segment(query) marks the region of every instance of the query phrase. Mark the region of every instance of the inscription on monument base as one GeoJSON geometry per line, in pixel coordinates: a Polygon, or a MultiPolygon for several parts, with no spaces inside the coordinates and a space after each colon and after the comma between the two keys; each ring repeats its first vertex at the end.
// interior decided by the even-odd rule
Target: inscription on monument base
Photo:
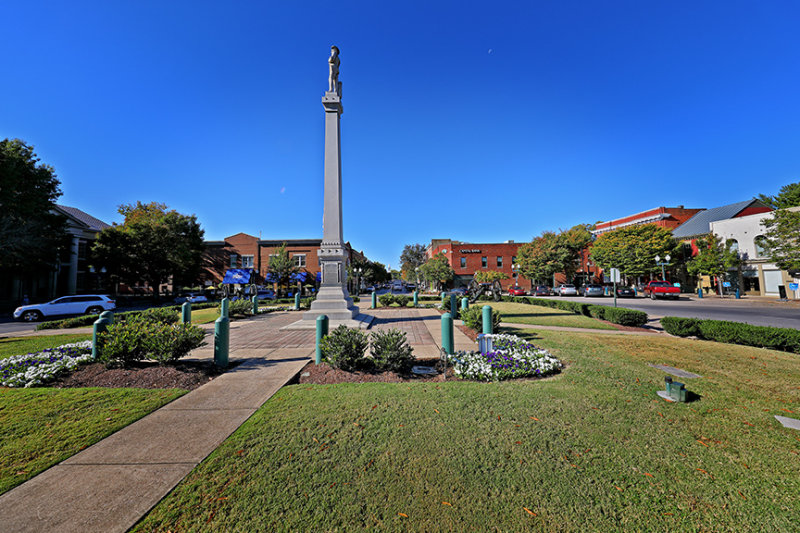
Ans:
{"type": "Polygon", "coordinates": [[[324,284],[335,283],[341,283],[341,274],[340,263],[336,262],[324,262],[323,265],[323,277],[322,281],[324,284]]]}

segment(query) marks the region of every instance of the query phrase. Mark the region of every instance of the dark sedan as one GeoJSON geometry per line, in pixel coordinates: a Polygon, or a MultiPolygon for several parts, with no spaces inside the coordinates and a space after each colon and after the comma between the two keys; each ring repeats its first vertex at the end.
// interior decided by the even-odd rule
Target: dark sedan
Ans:
{"type": "Polygon", "coordinates": [[[531,292],[536,296],[549,296],[553,293],[549,287],[542,285],[535,287],[535,289],[531,292]]]}
{"type": "Polygon", "coordinates": [[[616,291],[618,297],[628,297],[632,298],[636,296],[635,290],[629,287],[617,287],[616,291]]]}

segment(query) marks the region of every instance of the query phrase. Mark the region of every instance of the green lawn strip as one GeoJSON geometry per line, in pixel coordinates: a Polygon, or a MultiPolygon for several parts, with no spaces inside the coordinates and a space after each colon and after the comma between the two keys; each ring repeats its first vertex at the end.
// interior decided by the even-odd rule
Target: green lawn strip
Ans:
{"type": "Polygon", "coordinates": [[[16,389],[0,388],[0,493],[4,492],[133,422],[187,392],[177,389],[162,390],[142,389],[75,388],[69,389],[45,388],[16,389]]]}
{"type": "MultiPolygon", "coordinates": [[[[589,317],[572,313],[568,311],[540,306],[508,302],[485,302],[501,314],[503,322],[536,325],[612,330],[615,328],[596,319],[589,317]]],[[[482,301],[473,305],[485,305],[482,301]]]]}
{"type": "Polygon", "coordinates": [[[46,335],[19,337],[13,337],[0,339],[0,360],[12,356],[36,352],[49,348],[54,348],[64,344],[77,342],[91,339],[91,335],[85,334],[65,334],[61,335],[46,335]]]}
{"type": "Polygon", "coordinates": [[[672,338],[626,337],[528,330],[517,331],[557,354],[569,365],[560,375],[548,379],[497,383],[348,384],[324,386],[295,385],[283,388],[142,520],[137,531],[275,530],[500,531],[542,530],[563,531],[787,531],[800,529],[799,435],[777,424],[772,415],[800,409],[800,360],[790,354],[672,338]],[[704,396],[694,404],[669,404],[654,394],[663,387],[664,373],[645,365],[649,361],[677,366],[706,376],[688,382],[688,388],[704,396]]]}
{"type": "Polygon", "coordinates": [[[208,309],[193,310],[191,314],[191,319],[193,324],[203,324],[213,322],[217,319],[220,315],[219,309],[215,308],[206,308],[208,309]]]}

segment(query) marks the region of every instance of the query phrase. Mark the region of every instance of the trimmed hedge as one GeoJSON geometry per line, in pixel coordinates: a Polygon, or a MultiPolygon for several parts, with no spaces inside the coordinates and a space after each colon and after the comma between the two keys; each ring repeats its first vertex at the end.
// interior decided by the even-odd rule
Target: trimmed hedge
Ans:
{"type": "Polygon", "coordinates": [[[760,326],[737,322],[673,317],[663,317],[661,321],[663,328],[670,334],[683,337],[690,336],[696,336],[701,339],[719,342],[764,348],[800,354],[800,331],[795,329],[760,326]]]}
{"type": "MultiPolygon", "coordinates": [[[[482,310],[482,306],[472,306],[465,310],[461,311],[461,318],[466,326],[478,332],[482,332],[483,325],[482,310]]],[[[493,309],[492,312],[492,331],[496,333],[498,332],[502,317],[500,313],[493,309]]]]}
{"type": "Polygon", "coordinates": [[[640,327],[647,323],[648,316],[645,312],[623,308],[616,308],[608,306],[595,305],[586,303],[566,300],[559,300],[539,298],[534,299],[523,297],[502,296],[502,301],[531,305],[535,305],[563,310],[586,316],[589,316],[625,326],[640,327]]]}

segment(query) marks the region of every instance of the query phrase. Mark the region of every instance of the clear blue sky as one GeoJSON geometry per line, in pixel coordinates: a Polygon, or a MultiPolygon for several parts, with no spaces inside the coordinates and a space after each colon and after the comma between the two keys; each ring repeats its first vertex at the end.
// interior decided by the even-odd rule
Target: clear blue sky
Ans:
{"type": "Polygon", "coordinates": [[[746,199],[800,179],[800,4],[794,1],[631,2],[391,2],[187,2],[42,2],[30,0],[3,4],[0,37],[4,52],[0,102],[0,138],[18,137],[34,145],[41,159],[55,167],[65,195],[59,200],[109,222],[121,221],[115,207],[138,200],[162,202],[182,212],[197,214],[209,240],[244,232],[272,239],[321,238],[324,112],[320,100],[327,86],[327,58],[331,43],[341,48],[344,236],[371,258],[396,266],[404,244],[448,237],[472,242],[527,241],[542,231],[613,218],[662,205],[710,207],[746,199]]]}

